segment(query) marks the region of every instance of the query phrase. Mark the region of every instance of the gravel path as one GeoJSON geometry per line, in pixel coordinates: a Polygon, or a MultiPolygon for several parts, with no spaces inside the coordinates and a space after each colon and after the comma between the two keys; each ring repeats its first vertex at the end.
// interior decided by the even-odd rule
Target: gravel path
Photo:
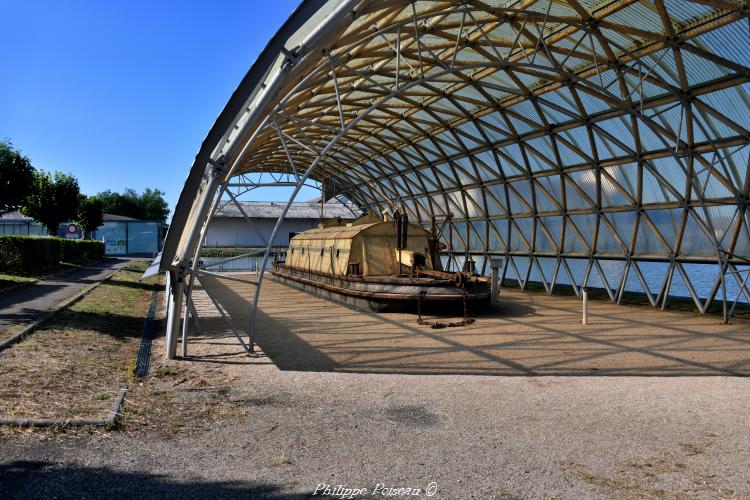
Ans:
{"type": "MultiPolygon", "coordinates": [[[[375,487],[420,488],[423,499],[430,484],[436,484],[436,498],[750,498],[750,379],[740,376],[715,376],[698,364],[707,358],[723,367],[729,357],[748,358],[744,342],[728,343],[713,321],[702,319],[713,332],[700,344],[684,331],[696,316],[680,313],[682,351],[679,359],[692,360],[693,376],[525,376],[522,369],[512,376],[494,376],[491,368],[478,366],[486,374],[465,374],[470,358],[430,355],[429,344],[410,351],[411,339],[396,331],[381,339],[381,353],[358,338],[374,323],[369,316],[355,327],[342,321],[323,339],[293,327],[297,315],[318,312],[288,289],[284,293],[305,303],[298,310],[265,307],[264,333],[268,347],[292,346],[291,358],[298,359],[303,344],[312,358],[325,351],[333,364],[314,359],[307,365],[284,363],[283,350],[249,359],[199,296],[206,336],[193,336],[187,360],[163,362],[163,337],[154,343],[155,375],[132,388],[126,403],[124,428],[116,432],[70,431],[59,433],[13,430],[0,431],[0,498],[307,498],[321,485],[367,488],[370,498],[375,487]],[[367,366],[397,352],[402,350],[414,372],[372,373],[367,366]],[[298,346],[287,340],[269,342],[271,336],[298,336],[298,346]]],[[[518,330],[520,318],[538,329],[546,300],[561,305],[555,314],[567,360],[589,355],[588,340],[562,335],[573,330],[559,298],[535,297],[536,311],[507,323],[518,330]]],[[[638,363],[644,372],[673,373],[670,363],[639,348],[632,356],[616,355],[605,366],[614,372],[638,363]]],[[[516,362],[537,368],[548,356],[560,356],[551,331],[549,350],[513,351],[516,362]]],[[[645,309],[622,307],[620,313],[645,320],[651,316],[645,309]]],[[[621,334],[621,342],[643,342],[642,336],[621,334]]],[[[469,336],[445,332],[459,342],[469,343],[469,336]]],[[[661,344],[673,344],[677,339],[656,336],[661,344]]],[[[334,317],[338,306],[320,303],[334,317]]],[[[388,325],[400,321],[396,315],[387,317],[388,325]]],[[[511,353],[493,345],[496,353],[511,353]]]]}
{"type": "Polygon", "coordinates": [[[293,498],[309,496],[320,483],[372,489],[379,483],[387,486],[425,488],[434,481],[439,489],[434,498],[654,498],[659,497],[746,498],[750,493],[747,464],[750,457],[750,386],[745,378],[640,378],[419,376],[282,372],[266,364],[248,369],[251,375],[217,390],[189,382],[178,385],[176,415],[183,415],[185,426],[174,432],[161,427],[96,435],[39,436],[20,433],[0,438],[0,498],[89,498],[131,496],[146,498],[293,498]],[[219,416],[190,419],[190,407],[204,405],[208,396],[221,399],[219,416]]]}

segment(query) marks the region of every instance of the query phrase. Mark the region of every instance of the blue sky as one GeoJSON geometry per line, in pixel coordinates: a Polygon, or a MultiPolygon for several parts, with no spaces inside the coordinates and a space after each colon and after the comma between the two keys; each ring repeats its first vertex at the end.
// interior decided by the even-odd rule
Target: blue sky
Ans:
{"type": "MultiPolygon", "coordinates": [[[[164,190],[172,210],[199,145],[235,88],[266,43],[296,7],[296,0],[252,1],[144,1],[138,0],[70,1],[0,0],[2,63],[0,67],[0,138],[8,138],[30,158],[37,169],[67,171],[78,178],[83,193],[92,194],[109,188],[118,192],[129,186],[141,191],[148,186],[164,190]]],[[[259,197],[263,199],[277,198],[280,193],[265,191],[259,197]]]]}

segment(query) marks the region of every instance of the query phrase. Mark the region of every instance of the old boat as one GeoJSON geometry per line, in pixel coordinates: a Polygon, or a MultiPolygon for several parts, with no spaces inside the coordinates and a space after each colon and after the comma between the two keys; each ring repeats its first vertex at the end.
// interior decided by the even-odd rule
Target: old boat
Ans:
{"type": "Polygon", "coordinates": [[[273,279],[312,293],[357,307],[377,311],[387,309],[441,305],[471,306],[489,303],[490,289],[487,279],[472,272],[445,272],[440,269],[439,244],[433,234],[419,226],[409,223],[406,217],[397,215],[395,220],[384,221],[368,216],[349,224],[308,230],[292,237],[284,262],[275,262],[272,271],[273,279]]]}

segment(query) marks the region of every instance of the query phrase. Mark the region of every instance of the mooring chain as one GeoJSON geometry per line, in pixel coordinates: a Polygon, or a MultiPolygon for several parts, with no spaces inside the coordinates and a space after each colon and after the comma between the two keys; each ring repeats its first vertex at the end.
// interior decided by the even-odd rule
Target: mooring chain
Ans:
{"type": "Polygon", "coordinates": [[[424,326],[429,326],[433,329],[440,329],[448,327],[458,327],[467,326],[475,322],[475,318],[469,317],[469,311],[468,294],[466,288],[466,282],[462,282],[463,308],[463,319],[459,322],[450,322],[446,323],[437,321],[435,322],[430,322],[422,319],[422,305],[424,297],[427,293],[425,289],[421,289],[417,296],[417,316],[418,314],[417,324],[424,326]]]}

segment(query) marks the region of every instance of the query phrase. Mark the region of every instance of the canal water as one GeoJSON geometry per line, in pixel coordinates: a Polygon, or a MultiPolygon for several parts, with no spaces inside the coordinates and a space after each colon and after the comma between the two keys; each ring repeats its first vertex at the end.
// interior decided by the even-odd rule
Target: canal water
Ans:
{"type": "MultiPolygon", "coordinates": [[[[683,264],[686,273],[697,295],[702,298],[707,297],[719,275],[719,266],[712,264],[683,264]]],[[[654,296],[660,290],[669,267],[667,262],[642,262],[637,263],[645,281],[654,296]]],[[[625,261],[608,260],[600,260],[601,267],[610,289],[618,289],[625,267],[625,261]]],[[[728,271],[724,278],[727,285],[727,300],[748,303],[747,297],[740,293],[740,288],[734,276],[728,271]]],[[[670,295],[681,297],[691,297],[688,288],[679,272],[675,270],[673,274],[670,295]]],[[[571,259],[566,260],[572,275],[576,277],[583,276],[588,263],[586,259],[571,259]]],[[[551,258],[540,258],[539,262],[547,282],[552,280],[557,260],[551,258]]],[[[625,291],[643,292],[643,287],[636,273],[631,269],[625,282],[625,291]]],[[[604,283],[595,267],[590,272],[588,283],[589,288],[606,288],[604,283]]],[[[514,257],[515,264],[522,278],[530,260],[526,257],[514,257]]],[[[557,284],[571,285],[568,274],[561,265],[557,278],[557,284]]],[[[533,266],[529,278],[532,283],[544,281],[536,266],[533,266]]],[[[740,282],[746,278],[750,272],[750,266],[738,266],[740,282]]],[[[516,274],[511,266],[506,273],[506,279],[516,280],[516,274]]],[[[481,257],[475,257],[477,269],[481,269],[481,257]]],[[[458,266],[462,267],[462,258],[457,258],[458,266]]],[[[447,264],[447,258],[443,257],[444,269],[447,264]]],[[[721,300],[721,290],[716,298],[721,300]]],[[[750,285],[750,277],[745,285],[750,285]]],[[[458,269],[454,263],[453,270],[458,269]]]]}
{"type": "MultiPolygon", "coordinates": [[[[256,271],[262,261],[262,252],[257,252],[253,255],[241,256],[248,251],[258,249],[243,249],[234,255],[225,253],[221,256],[207,255],[201,257],[202,265],[215,272],[256,271]],[[221,263],[231,257],[235,259],[221,263]]],[[[719,266],[711,264],[682,264],[696,292],[701,298],[705,298],[710,292],[719,273],[719,266]]],[[[653,294],[658,294],[668,269],[668,263],[658,262],[638,262],[643,276],[653,294]]],[[[611,289],[617,289],[625,268],[624,261],[608,260],[600,260],[601,267],[611,289]]],[[[740,287],[732,274],[726,273],[725,278],[727,285],[727,298],[731,301],[748,302],[747,297],[739,293],[740,287]]],[[[681,297],[691,297],[688,288],[679,272],[675,270],[669,295],[681,297]]],[[[577,277],[585,274],[587,259],[566,259],[572,274],[577,277]]],[[[633,292],[643,292],[642,285],[635,272],[631,269],[625,284],[625,290],[633,292]]],[[[551,258],[540,258],[539,261],[545,278],[549,282],[553,275],[556,262],[551,258]]],[[[589,288],[604,288],[605,286],[597,270],[593,268],[590,274],[588,284],[589,288]]],[[[528,265],[528,257],[513,257],[518,271],[523,276],[528,265]]],[[[557,283],[567,285],[571,284],[567,272],[561,267],[557,279],[557,283]]],[[[449,267],[447,256],[443,256],[444,269],[456,270],[462,266],[462,257],[457,257],[457,263],[449,267]]],[[[541,282],[542,278],[536,266],[532,266],[530,281],[541,282]]],[[[750,266],[739,266],[741,282],[750,272],[750,266]]],[[[516,279],[514,269],[509,268],[506,274],[506,279],[516,279]]],[[[482,261],[480,256],[475,256],[477,269],[481,271],[482,261]]],[[[721,291],[716,297],[721,300],[721,291]]]]}

